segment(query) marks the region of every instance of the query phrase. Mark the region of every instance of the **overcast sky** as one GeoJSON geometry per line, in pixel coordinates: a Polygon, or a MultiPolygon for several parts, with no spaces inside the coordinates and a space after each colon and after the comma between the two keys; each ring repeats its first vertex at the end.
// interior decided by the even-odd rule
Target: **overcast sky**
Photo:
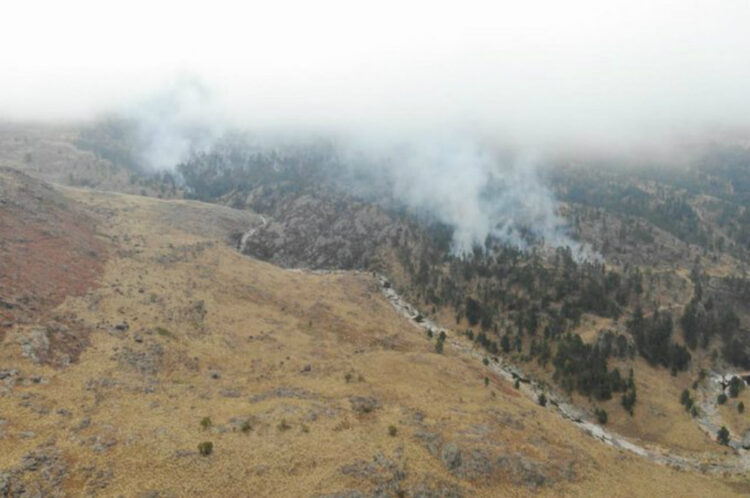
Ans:
{"type": "Polygon", "coordinates": [[[674,133],[730,129],[750,125],[750,1],[524,1],[462,2],[348,1],[170,2],[42,1],[5,1],[0,18],[0,117],[82,119],[103,111],[126,108],[187,78],[202,81],[209,93],[203,104],[209,111],[242,123],[340,128],[360,127],[394,131],[463,128],[531,143],[597,142],[615,144],[628,138],[652,138],[674,133]]]}

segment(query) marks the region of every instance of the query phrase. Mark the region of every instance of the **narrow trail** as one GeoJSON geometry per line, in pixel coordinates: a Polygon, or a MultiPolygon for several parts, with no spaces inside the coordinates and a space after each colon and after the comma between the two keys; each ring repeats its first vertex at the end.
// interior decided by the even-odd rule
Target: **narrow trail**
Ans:
{"type": "MultiPolygon", "coordinates": [[[[497,362],[490,362],[487,368],[497,375],[511,382],[519,381],[519,391],[536,402],[540,394],[544,394],[548,400],[548,406],[563,418],[578,426],[585,434],[610,446],[628,451],[660,464],[681,469],[715,473],[745,474],[750,471],[750,452],[743,449],[740,444],[733,441],[730,445],[735,451],[735,457],[723,458],[718,455],[704,454],[697,456],[686,456],[675,454],[666,448],[655,445],[646,446],[611,431],[591,421],[588,414],[558,393],[553,391],[527,376],[517,367],[499,357],[497,362]]],[[[425,331],[430,330],[434,333],[445,332],[447,336],[446,343],[458,354],[470,356],[480,361],[487,356],[462,337],[450,336],[450,330],[441,327],[425,317],[394,290],[386,277],[379,275],[377,279],[382,293],[398,313],[405,317],[418,328],[425,331]]],[[[713,422],[702,424],[698,422],[712,439],[718,429],[713,422]]],[[[709,399],[708,395],[703,399],[709,399]]]]}

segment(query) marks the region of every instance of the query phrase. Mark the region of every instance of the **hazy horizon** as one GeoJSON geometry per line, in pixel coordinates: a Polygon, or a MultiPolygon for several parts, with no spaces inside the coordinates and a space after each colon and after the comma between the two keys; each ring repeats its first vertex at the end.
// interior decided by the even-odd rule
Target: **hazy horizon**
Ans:
{"type": "Polygon", "coordinates": [[[116,9],[85,0],[65,3],[29,2],[10,4],[0,24],[2,79],[0,83],[0,117],[7,119],[86,120],[106,112],[129,112],[168,94],[180,107],[181,119],[199,120],[218,125],[391,136],[456,132],[492,140],[504,140],[526,149],[570,148],[615,149],[636,145],[655,145],[673,137],[720,136],[750,130],[750,30],[750,3],[744,1],[706,2],[558,2],[496,3],[472,2],[453,7],[438,3],[418,2],[405,5],[389,2],[367,9],[344,2],[288,2],[232,8],[226,2],[212,3],[210,9],[196,3],[160,4],[137,2],[116,9]]]}

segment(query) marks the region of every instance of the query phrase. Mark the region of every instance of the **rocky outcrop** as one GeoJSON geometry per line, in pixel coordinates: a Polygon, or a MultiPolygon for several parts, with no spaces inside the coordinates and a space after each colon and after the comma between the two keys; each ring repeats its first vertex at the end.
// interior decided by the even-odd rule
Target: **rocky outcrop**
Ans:
{"type": "Polygon", "coordinates": [[[0,496],[7,497],[43,496],[53,498],[67,496],[63,490],[63,484],[68,475],[68,467],[65,460],[54,446],[37,447],[37,449],[24,455],[20,463],[14,467],[0,471],[0,496]]]}

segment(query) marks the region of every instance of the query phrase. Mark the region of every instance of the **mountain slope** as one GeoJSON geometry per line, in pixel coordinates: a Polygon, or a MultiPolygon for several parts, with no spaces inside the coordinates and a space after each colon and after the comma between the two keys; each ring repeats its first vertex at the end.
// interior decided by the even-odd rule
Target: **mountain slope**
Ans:
{"type": "Polygon", "coordinates": [[[98,237],[112,249],[96,254],[102,269],[96,285],[82,295],[71,294],[49,314],[8,327],[0,349],[0,490],[9,495],[96,496],[364,496],[633,495],[728,496],[749,492],[742,477],[678,471],[599,443],[550,410],[528,399],[473,358],[449,348],[436,354],[434,342],[390,306],[373,275],[353,272],[314,273],[283,269],[239,254],[229,242],[232,233],[261,223],[252,213],[189,201],[170,201],[66,188],[52,193],[77,201],[96,223],[98,237]],[[89,334],[84,347],[68,364],[55,361],[53,334],[65,336],[84,330],[89,334]],[[212,441],[213,453],[200,456],[198,443],[212,441]]]}

